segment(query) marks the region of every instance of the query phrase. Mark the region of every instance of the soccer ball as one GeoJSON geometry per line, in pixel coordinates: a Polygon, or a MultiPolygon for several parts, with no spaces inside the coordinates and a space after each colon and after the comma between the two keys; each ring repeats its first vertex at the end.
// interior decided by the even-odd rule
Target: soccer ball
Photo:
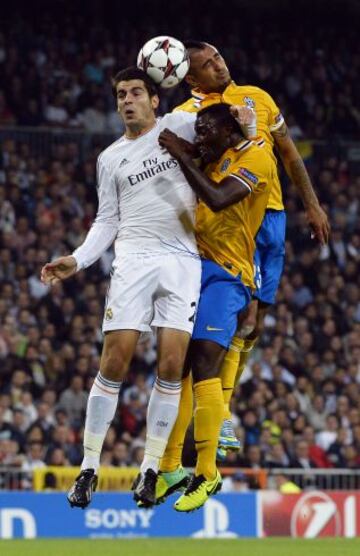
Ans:
{"type": "Polygon", "coordinates": [[[183,44],[178,40],[169,36],[158,36],[146,42],[139,52],[137,60],[137,66],[145,71],[153,80],[156,84],[165,89],[173,87],[179,83],[186,75],[190,66],[189,57],[183,44]]]}

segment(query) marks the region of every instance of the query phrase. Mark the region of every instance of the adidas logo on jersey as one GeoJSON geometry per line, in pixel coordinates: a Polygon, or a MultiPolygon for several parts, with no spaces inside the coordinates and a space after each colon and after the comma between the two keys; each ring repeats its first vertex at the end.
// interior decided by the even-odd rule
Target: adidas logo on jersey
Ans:
{"type": "Polygon", "coordinates": [[[119,167],[122,167],[129,163],[131,161],[129,161],[125,158],[120,162],[119,167]]]}

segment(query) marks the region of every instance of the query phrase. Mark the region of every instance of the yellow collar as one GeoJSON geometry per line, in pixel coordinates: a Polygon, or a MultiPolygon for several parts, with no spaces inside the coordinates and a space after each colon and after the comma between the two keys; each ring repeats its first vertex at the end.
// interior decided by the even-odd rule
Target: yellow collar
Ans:
{"type": "Polygon", "coordinates": [[[197,88],[192,90],[191,93],[194,100],[200,102],[198,101],[209,100],[214,99],[214,100],[222,97],[226,94],[231,92],[233,88],[237,87],[236,83],[233,81],[231,81],[224,91],[222,92],[224,93],[219,93],[213,92],[208,94],[204,93],[198,89],[197,88]]]}
{"type": "Polygon", "coordinates": [[[233,150],[238,151],[242,151],[248,149],[252,144],[253,146],[253,141],[245,139],[242,139],[234,148],[233,146],[233,150]]]}

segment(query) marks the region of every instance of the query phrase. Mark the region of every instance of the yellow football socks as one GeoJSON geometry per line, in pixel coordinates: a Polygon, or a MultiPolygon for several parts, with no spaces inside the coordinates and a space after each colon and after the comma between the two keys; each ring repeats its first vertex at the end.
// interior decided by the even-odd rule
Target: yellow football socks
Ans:
{"type": "Polygon", "coordinates": [[[171,472],[176,470],[182,462],[182,453],[185,436],[193,415],[193,400],[192,379],[190,374],[189,376],[182,380],[182,388],[178,414],[177,419],[173,428],[169,439],[167,445],[165,453],[161,461],[160,467],[160,471],[165,472],[171,472]]]}
{"type": "Polygon", "coordinates": [[[224,404],[224,419],[231,419],[230,402],[233,393],[234,385],[236,384],[235,379],[239,368],[241,352],[244,344],[244,340],[240,338],[234,337],[230,346],[225,356],[220,372],[220,376],[222,385],[224,404]]]}
{"type": "Polygon", "coordinates": [[[222,387],[220,378],[214,378],[198,382],[194,386],[195,403],[194,422],[194,433],[195,445],[197,452],[197,463],[195,471],[195,476],[202,475],[208,480],[213,480],[216,476],[216,452],[218,444],[218,438],[223,420],[224,416],[224,405],[222,387]]]}

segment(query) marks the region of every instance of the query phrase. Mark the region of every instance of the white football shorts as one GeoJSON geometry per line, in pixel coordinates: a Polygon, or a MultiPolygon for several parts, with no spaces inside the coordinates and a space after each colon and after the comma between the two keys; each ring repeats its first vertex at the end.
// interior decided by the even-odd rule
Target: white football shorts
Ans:
{"type": "Polygon", "coordinates": [[[146,255],[123,253],[114,260],[112,273],[108,293],[106,298],[103,325],[103,332],[125,329],[132,329],[144,332],[151,331],[152,327],[159,327],[172,328],[192,333],[200,293],[201,277],[201,261],[199,257],[185,254],[176,254],[172,253],[156,254],[150,253],[146,255]]]}

